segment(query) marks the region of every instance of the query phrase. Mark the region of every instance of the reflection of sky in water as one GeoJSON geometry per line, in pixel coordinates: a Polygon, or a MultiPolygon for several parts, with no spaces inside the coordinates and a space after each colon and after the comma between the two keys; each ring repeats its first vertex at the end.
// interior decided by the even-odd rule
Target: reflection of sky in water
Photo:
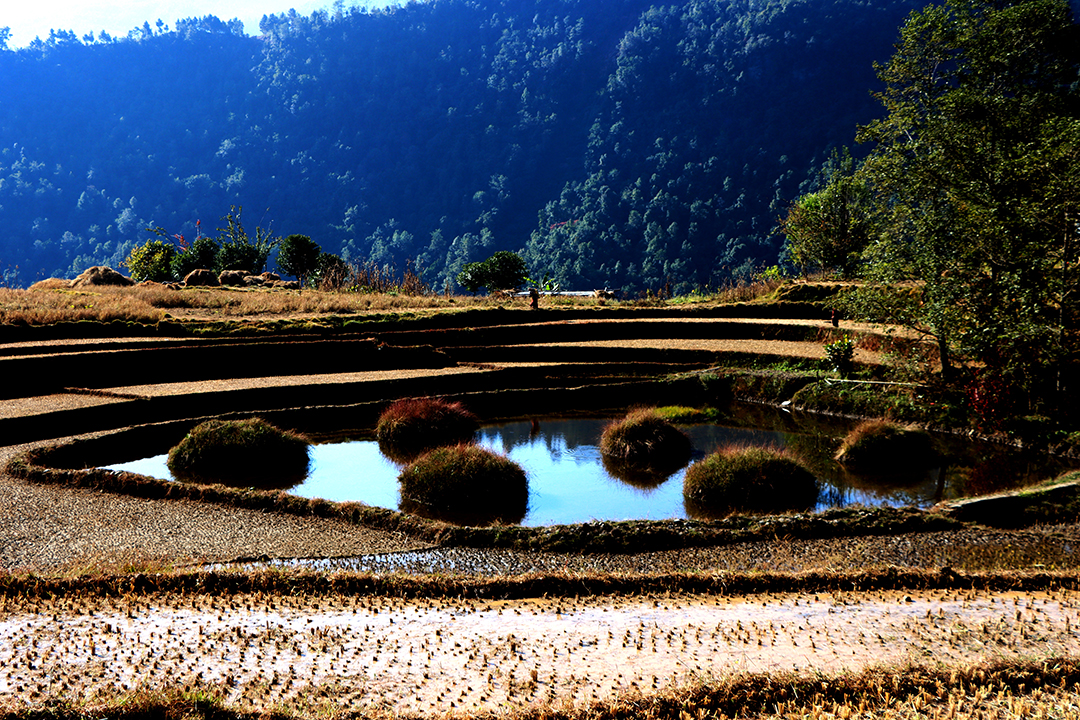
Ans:
{"type": "MultiPolygon", "coordinates": [[[[683,469],[653,488],[642,489],[617,480],[604,469],[597,445],[607,419],[544,419],[535,424],[525,421],[483,427],[478,442],[510,457],[524,468],[530,480],[529,511],[523,524],[533,526],[576,523],[594,520],[662,519],[687,518],[682,499],[683,469]]],[[[401,468],[384,457],[373,440],[313,445],[311,470],[305,482],[289,491],[299,496],[337,501],[359,501],[369,505],[396,509],[399,501],[397,478],[401,468]]],[[[927,506],[936,501],[942,479],[945,499],[951,496],[952,470],[936,470],[893,479],[891,485],[878,479],[847,476],[830,458],[834,442],[817,443],[814,470],[823,484],[818,509],[859,504],[870,506],[927,506]]],[[[808,450],[807,435],[696,424],[685,428],[693,441],[695,461],[725,444],[790,445],[805,454],[808,450]]],[[[169,480],[165,454],[151,458],[109,467],[169,480]]]]}

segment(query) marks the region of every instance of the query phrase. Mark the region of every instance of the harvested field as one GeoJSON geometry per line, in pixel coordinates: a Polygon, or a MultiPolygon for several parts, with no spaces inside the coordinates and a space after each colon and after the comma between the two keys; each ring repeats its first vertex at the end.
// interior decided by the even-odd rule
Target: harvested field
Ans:
{"type": "MultiPolygon", "coordinates": [[[[43,711],[70,718],[82,712],[118,717],[145,707],[150,715],[221,712],[317,716],[684,717],[773,714],[777,717],[1025,717],[1043,710],[1048,717],[1068,717],[1079,701],[1077,525],[1066,524],[1007,531],[968,525],[932,532],[764,539],[644,553],[535,553],[435,545],[407,535],[334,519],[168,499],[151,500],[61,485],[40,485],[0,474],[0,716],[43,711]],[[870,571],[941,570],[941,583],[912,580],[911,587],[853,590],[870,571]],[[801,591],[798,578],[815,571],[847,573],[829,585],[801,591]],[[274,578],[272,591],[260,591],[214,578],[274,578]],[[250,562],[207,575],[192,568],[240,559],[250,562]],[[955,573],[994,573],[994,582],[971,581],[955,573]],[[723,589],[734,573],[745,573],[729,593],[723,589]],[[490,591],[489,580],[518,589],[490,591]]],[[[657,315],[584,322],[562,341],[559,318],[543,314],[543,329],[515,315],[514,324],[406,329],[384,325],[342,337],[289,340],[115,338],[87,343],[49,340],[0,346],[0,362],[14,375],[47,360],[51,373],[0,398],[0,427],[20,442],[0,451],[4,464],[34,446],[115,432],[131,425],[223,414],[305,412],[324,407],[340,414],[412,394],[518,392],[517,398],[570,397],[630,405],[665,368],[700,369],[755,353],[813,361],[830,332],[817,317],[775,323],[708,316],[677,314],[670,338],[657,315]],[[124,371],[152,351],[154,358],[184,357],[182,378],[124,371]]],[[[877,363],[876,348],[859,358],[877,363]]]]}
{"type": "Polygon", "coordinates": [[[993,593],[947,591],[752,595],[737,597],[686,595],[566,598],[499,601],[441,599],[411,600],[357,596],[183,595],[7,601],[0,624],[0,699],[77,698],[92,705],[137,691],[162,691],[171,687],[214,687],[228,705],[247,711],[287,708],[299,714],[317,714],[331,704],[339,710],[415,714],[452,711],[490,711],[552,704],[581,707],[634,694],[667,691],[741,673],[813,672],[834,675],[886,664],[957,665],[976,657],[998,662],[1076,654],[1080,643],[1074,631],[1079,621],[1076,592],[993,593]]]}

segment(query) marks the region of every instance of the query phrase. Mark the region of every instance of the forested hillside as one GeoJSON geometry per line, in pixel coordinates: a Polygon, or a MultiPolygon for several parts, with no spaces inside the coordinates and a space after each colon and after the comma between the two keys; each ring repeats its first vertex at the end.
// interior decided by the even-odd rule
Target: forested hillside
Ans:
{"type": "Polygon", "coordinates": [[[150,225],[183,235],[214,234],[232,205],[244,207],[244,221],[282,234],[302,233],[353,262],[419,263],[428,281],[440,288],[465,264],[500,250],[522,251],[534,278],[549,274],[565,286],[684,290],[719,283],[732,273],[777,261],[776,218],[832,147],[850,143],[855,125],[876,116],[874,61],[887,61],[900,24],[915,4],[906,0],[693,0],[653,6],[646,0],[435,0],[384,11],[349,10],[264,17],[258,39],[214,17],[144,25],[122,39],[57,33],[22,50],[0,50],[0,265],[9,284],[27,284],[46,275],[72,276],[91,264],[119,265],[133,247],[151,239],[150,225]]]}

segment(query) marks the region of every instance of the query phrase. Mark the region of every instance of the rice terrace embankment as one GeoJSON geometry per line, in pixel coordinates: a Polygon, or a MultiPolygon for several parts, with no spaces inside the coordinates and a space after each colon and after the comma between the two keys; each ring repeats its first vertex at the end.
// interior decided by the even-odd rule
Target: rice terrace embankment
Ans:
{"type": "MultiPolygon", "coordinates": [[[[152,312],[137,320],[105,318],[4,325],[0,330],[2,460],[0,495],[0,703],[3,717],[427,717],[448,715],[506,717],[1069,717],[1080,711],[1076,505],[1070,482],[927,508],[865,507],[702,520],[597,522],[555,527],[465,527],[382,508],[298,498],[286,492],[190,484],[100,469],[111,462],[144,456],[207,418],[259,417],[318,438],[373,428],[383,408],[398,398],[438,396],[463,403],[483,421],[581,414],[610,416],[640,405],[719,409],[725,422],[739,422],[763,403],[797,409],[824,393],[823,344],[847,336],[856,338],[855,361],[871,380],[904,342],[868,326],[830,325],[827,304],[793,295],[759,303],[551,301],[535,312],[519,299],[435,300],[363,311],[292,306],[232,316],[228,301],[152,312]]],[[[252,293],[215,290],[241,303],[252,293]]]]}

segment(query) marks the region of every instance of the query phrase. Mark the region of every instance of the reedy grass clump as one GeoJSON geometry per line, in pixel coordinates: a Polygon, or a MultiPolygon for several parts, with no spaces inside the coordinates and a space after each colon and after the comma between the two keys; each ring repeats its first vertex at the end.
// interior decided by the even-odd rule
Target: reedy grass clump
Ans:
{"type": "Polygon", "coordinates": [[[478,419],[459,402],[449,402],[440,398],[406,398],[393,403],[381,414],[376,427],[376,437],[382,452],[396,462],[410,462],[429,450],[437,447],[471,442],[479,426],[478,419]]]}
{"type": "Polygon", "coordinates": [[[816,504],[818,495],[817,481],[812,473],[789,452],[767,447],[732,445],[720,449],[687,469],[684,481],[684,499],[687,510],[694,517],[722,517],[735,512],[775,512],[810,509],[816,504]]]}
{"type": "Polygon", "coordinates": [[[528,481],[524,470],[513,461],[488,449],[472,445],[461,444],[453,446],[439,447],[423,455],[403,470],[399,476],[402,510],[427,517],[463,524],[486,525],[496,523],[519,524],[528,510],[528,481]]]}
{"type": "Polygon", "coordinates": [[[904,425],[885,419],[872,419],[860,423],[847,434],[835,456],[836,460],[856,472],[900,472],[931,467],[937,458],[931,436],[924,429],[911,425],[904,425]]]}
{"type": "Polygon", "coordinates": [[[641,484],[641,478],[663,478],[686,465],[691,456],[692,446],[688,436],[676,428],[654,408],[643,408],[630,411],[624,418],[608,425],[602,434],[600,448],[605,467],[615,476],[635,484],[641,484]]]}
{"type": "Polygon", "coordinates": [[[169,451],[167,464],[171,473],[179,479],[190,482],[251,486],[265,489],[291,487],[303,479],[307,472],[309,463],[309,441],[302,436],[282,430],[257,417],[244,420],[210,420],[194,427],[181,442],[169,451]]]}

